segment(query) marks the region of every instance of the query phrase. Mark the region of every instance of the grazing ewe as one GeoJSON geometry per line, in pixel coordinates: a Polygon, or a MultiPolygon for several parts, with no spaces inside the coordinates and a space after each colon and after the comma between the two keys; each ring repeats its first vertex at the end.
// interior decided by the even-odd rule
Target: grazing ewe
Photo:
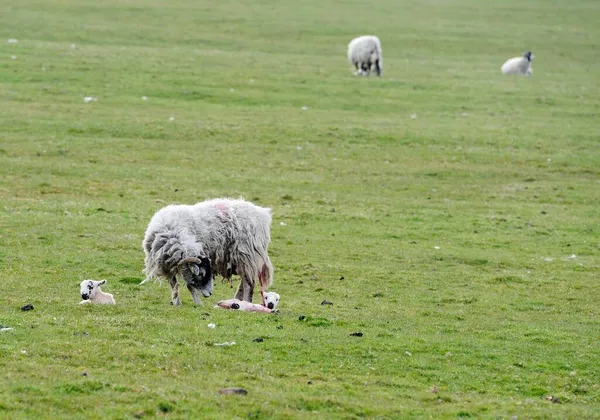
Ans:
{"type": "Polygon", "coordinates": [[[103,292],[99,287],[106,284],[106,280],[97,281],[93,280],[83,280],[80,284],[80,292],[83,300],[79,304],[95,303],[106,304],[115,304],[115,301],[113,295],[108,293],[103,292]]]}
{"type": "Polygon", "coordinates": [[[380,41],[377,36],[369,35],[365,35],[353,39],[349,44],[347,54],[348,60],[356,67],[356,71],[355,75],[369,75],[372,68],[374,68],[378,76],[382,76],[382,50],[380,41]]]}
{"type": "Polygon", "coordinates": [[[531,51],[529,51],[524,53],[522,57],[515,57],[508,60],[502,65],[501,69],[504,74],[520,74],[529,76],[532,75],[532,63],[534,56],[531,51]]]}
{"type": "Polygon", "coordinates": [[[270,241],[271,209],[257,206],[244,200],[222,199],[214,199],[191,205],[170,205],[158,211],[152,218],[149,224],[142,244],[145,254],[145,273],[147,277],[142,283],[154,277],[164,277],[168,279],[172,289],[172,305],[181,305],[176,275],[183,277],[195,303],[201,304],[198,291],[205,297],[211,296],[213,289],[213,275],[217,274],[230,281],[232,275],[238,274],[242,279],[234,298],[248,302],[252,301],[256,279],[260,282],[262,302],[264,303],[264,291],[273,283],[273,268],[267,252],[270,241]]]}

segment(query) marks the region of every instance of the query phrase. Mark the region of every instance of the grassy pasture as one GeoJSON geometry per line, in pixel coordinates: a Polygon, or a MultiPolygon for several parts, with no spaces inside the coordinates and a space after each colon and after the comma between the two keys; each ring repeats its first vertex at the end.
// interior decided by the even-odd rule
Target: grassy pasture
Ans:
{"type": "Polygon", "coordinates": [[[463,0],[304,2],[281,1],[213,2],[182,0],[22,1],[3,3],[0,24],[0,325],[14,330],[0,332],[0,418],[417,418],[600,418],[600,116],[600,2],[588,0],[478,2],[463,0]],[[170,202],[190,203],[217,196],[240,196],[274,209],[270,254],[277,272],[273,289],[282,295],[280,315],[244,314],[214,309],[213,304],[234,294],[227,284],[216,283],[214,296],[196,308],[185,290],[182,307],[170,307],[167,283],[138,285],[143,267],[142,236],[152,213],[170,202]],[[383,40],[384,78],[353,78],[344,52],[351,37],[374,32],[383,40]],[[78,282],[86,278],[105,278],[118,303],[115,307],[79,306],[78,282]],[[504,60],[529,49],[536,55],[533,78],[502,77],[499,69],[504,60]],[[246,387],[248,396],[219,396],[218,388],[246,387]],[[221,348],[213,344],[232,341],[237,344],[221,348]],[[34,311],[19,310],[30,302],[34,311]]]}

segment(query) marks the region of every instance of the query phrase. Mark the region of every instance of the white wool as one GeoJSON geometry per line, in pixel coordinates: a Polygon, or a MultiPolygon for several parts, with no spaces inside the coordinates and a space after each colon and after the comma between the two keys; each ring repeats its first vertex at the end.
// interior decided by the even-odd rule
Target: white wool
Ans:
{"type": "Polygon", "coordinates": [[[270,241],[271,209],[260,207],[244,200],[222,198],[202,202],[191,205],[170,205],[158,211],[152,218],[147,228],[142,246],[145,253],[145,273],[148,279],[154,277],[163,277],[169,280],[172,290],[172,304],[181,305],[176,276],[182,277],[196,304],[200,304],[199,293],[208,298],[213,292],[213,275],[220,275],[226,280],[230,280],[232,275],[238,275],[242,278],[235,298],[251,302],[257,280],[263,293],[273,282],[273,268],[267,252],[270,241]]]}
{"type": "Polygon", "coordinates": [[[355,66],[357,75],[369,75],[372,69],[376,71],[379,77],[382,73],[382,50],[380,41],[378,37],[373,35],[365,35],[353,39],[348,45],[347,56],[349,61],[355,66]]]}

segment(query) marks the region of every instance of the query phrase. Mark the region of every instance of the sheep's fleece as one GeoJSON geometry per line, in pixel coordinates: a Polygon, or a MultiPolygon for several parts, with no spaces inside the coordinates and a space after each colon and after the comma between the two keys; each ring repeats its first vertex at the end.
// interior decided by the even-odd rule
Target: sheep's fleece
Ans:
{"type": "Polygon", "coordinates": [[[273,268],[267,252],[270,241],[271,209],[263,208],[241,199],[222,199],[210,200],[191,205],[170,205],[158,211],[152,218],[147,228],[143,244],[145,255],[145,273],[147,277],[144,282],[153,277],[163,277],[169,279],[172,289],[172,304],[180,304],[177,287],[176,274],[182,276],[196,303],[201,303],[196,293],[200,291],[205,298],[212,294],[214,273],[220,275],[226,280],[230,280],[232,275],[238,274],[242,278],[234,298],[251,302],[257,278],[265,290],[273,283],[273,268]]]}
{"type": "Polygon", "coordinates": [[[520,57],[515,57],[508,60],[502,65],[501,70],[504,74],[518,74],[530,76],[533,74],[532,63],[534,56],[531,51],[527,51],[520,57]]]}
{"type": "Polygon", "coordinates": [[[356,68],[356,75],[369,75],[373,66],[378,76],[382,76],[382,50],[380,41],[378,37],[373,35],[365,35],[353,39],[348,46],[347,55],[348,59],[356,68]]]}

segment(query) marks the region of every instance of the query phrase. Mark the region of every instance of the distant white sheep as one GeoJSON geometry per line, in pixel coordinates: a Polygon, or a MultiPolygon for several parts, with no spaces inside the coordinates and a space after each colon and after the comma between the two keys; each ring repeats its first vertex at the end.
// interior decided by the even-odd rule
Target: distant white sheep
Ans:
{"type": "Polygon", "coordinates": [[[115,301],[113,295],[108,293],[103,292],[99,287],[106,284],[106,280],[97,281],[93,280],[83,280],[80,284],[80,293],[83,300],[79,303],[82,304],[92,303],[107,304],[115,304],[115,301]]]}
{"type": "Polygon", "coordinates": [[[379,77],[382,75],[382,50],[380,41],[378,37],[373,35],[365,35],[353,39],[348,46],[347,55],[348,59],[356,69],[355,75],[369,75],[371,70],[374,69],[379,77]]]}
{"type": "Polygon", "coordinates": [[[524,53],[522,57],[515,57],[508,60],[502,65],[501,69],[504,74],[520,74],[529,76],[532,75],[532,62],[534,58],[533,52],[529,51],[524,53]]]}
{"type": "Polygon", "coordinates": [[[172,290],[172,304],[181,305],[178,289],[177,274],[182,277],[196,304],[202,304],[198,293],[205,297],[211,296],[213,291],[213,274],[221,275],[225,280],[230,280],[232,275],[240,275],[241,281],[234,298],[251,303],[257,278],[261,288],[261,296],[264,305],[264,292],[273,282],[273,268],[267,252],[270,241],[271,209],[257,206],[244,200],[222,199],[214,199],[191,205],[170,205],[158,211],[152,218],[149,224],[142,244],[145,254],[145,273],[147,277],[142,283],[153,277],[163,277],[168,279],[172,290]]]}

